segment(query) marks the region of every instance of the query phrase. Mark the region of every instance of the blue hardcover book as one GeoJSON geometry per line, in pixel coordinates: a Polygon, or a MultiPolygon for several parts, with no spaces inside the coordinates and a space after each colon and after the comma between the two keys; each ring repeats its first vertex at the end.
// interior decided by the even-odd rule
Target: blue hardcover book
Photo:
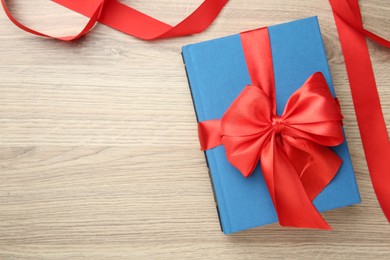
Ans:
{"type": "MultiPolygon", "coordinates": [[[[182,47],[182,52],[198,122],[221,118],[226,110],[247,84],[251,83],[241,43],[240,34],[230,36],[182,47]]],[[[224,146],[219,146],[205,152],[216,200],[222,231],[228,234],[278,221],[272,201],[259,166],[249,178],[244,178],[238,170],[227,161],[224,146]]],[[[304,19],[268,27],[273,59],[277,107],[277,113],[281,114],[288,99],[295,90],[313,73],[319,71],[323,73],[333,95],[335,96],[317,17],[312,17],[304,19]]],[[[314,200],[314,204],[320,212],[359,203],[360,197],[346,141],[341,145],[331,148],[342,158],[343,163],[335,178],[330,183],[314,200]]]]}

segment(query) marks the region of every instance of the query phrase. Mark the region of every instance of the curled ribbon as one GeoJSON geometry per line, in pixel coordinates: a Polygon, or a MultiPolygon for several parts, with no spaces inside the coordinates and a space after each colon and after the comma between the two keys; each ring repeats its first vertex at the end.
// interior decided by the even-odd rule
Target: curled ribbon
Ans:
{"type": "Polygon", "coordinates": [[[241,33],[241,40],[252,84],[247,86],[229,107],[220,120],[203,121],[199,123],[199,136],[202,150],[210,149],[221,144],[225,147],[227,158],[246,178],[252,173],[259,161],[281,225],[288,226],[325,229],[331,229],[315,207],[312,201],[329,183],[337,173],[342,163],[341,158],[326,146],[336,146],[342,143],[344,139],[341,124],[343,118],[338,104],[332,95],[322,73],[318,72],[310,76],[307,80],[289,99],[282,115],[276,115],[276,103],[271,48],[269,41],[268,28],[241,33]]]}
{"type": "Polygon", "coordinates": [[[64,41],[71,41],[80,37],[86,34],[92,29],[96,22],[100,22],[106,25],[130,35],[145,40],[152,40],[175,37],[199,33],[205,30],[215,19],[229,0],[206,0],[191,14],[178,24],[176,26],[172,26],[138,11],[115,0],[85,0],[81,1],[69,0],[52,0],[55,2],[74,11],[84,15],[90,18],[87,24],[79,34],[72,36],[57,37],[44,34],[34,30],[20,23],[10,12],[6,4],[6,0],[1,0],[4,9],[8,17],[16,26],[28,32],[36,35],[64,41]]]}

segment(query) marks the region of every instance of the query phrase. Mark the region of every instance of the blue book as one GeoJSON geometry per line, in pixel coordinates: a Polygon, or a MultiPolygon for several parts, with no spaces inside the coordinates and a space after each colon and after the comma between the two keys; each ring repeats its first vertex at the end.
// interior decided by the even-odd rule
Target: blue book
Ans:
{"type": "MultiPolygon", "coordinates": [[[[236,98],[246,85],[251,83],[241,43],[240,34],[225,37],[182,47],[182,52],[198,122],[214,119],[220,119],[232,102],[236,98]]],[[[214,191],[222,231],[227,234],[279,221],[259,165],[249,178],[244,178],[238,170],[228,162],[223,145],[218,147],[205,151],[206,159],[214,191]]],[[[317,17],[311,17],[304,19],[268,27],[273,59],[277,107],[277,113],[281,115],[288,99],[305,81],[309,76],[318,71],[322,72],[326,79],[331,91],[335,96],[317,17]]],[[[343,163],[337,175],[332,181],[314,200],[314,204],[320,212],[359,203],[360,197],[346,141],[342,144],[332,148],[342,159],[343,163]]]]}

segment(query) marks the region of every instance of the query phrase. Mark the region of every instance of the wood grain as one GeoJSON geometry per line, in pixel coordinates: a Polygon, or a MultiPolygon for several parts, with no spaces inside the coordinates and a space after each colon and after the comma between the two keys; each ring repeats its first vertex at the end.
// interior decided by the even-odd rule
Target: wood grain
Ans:
{"type": "MultiPolygon", "coordinates": [[[[377,203],[370,181],[359,136],[340,46],[329,4],[324,0],[307,1],[291,0],[231,0],[210,29],[199,35],[152,42],[143,42],[99,24],[91,34],[71,44],[35,37],[20,30],[10,23],[2,11],[0,17],[0,259],[267,259],[271,258],[348,259],[390,259],[390,228],[377,203]],[[345,129],[362,198],[362,204],[328,212],[323,214],[335,230],[329,232],[281,228],[275,225],[255,229],[228,236],[221,234],[203,154],[198,149],[195,116],[180,53],[181,46],[254,28],[280,23],[318,14],[335,87],[345,116],[345,129]]],[[[13,12],[32,27],[51,33],[70,33],[76,31],[86,19],[48,1],[20,1],[10,1],[13,12]]],[[[150,1],[123,1],[147,13],[174,24],[191,12],[201,1],[154,0],[150,1]]],[[[388,128],[390,124],[390,51],[368,41],[371,56],[388,128]]],[[[366,27],[390,39],[390,2],[386,0],[360,1],[366,27]]]]}

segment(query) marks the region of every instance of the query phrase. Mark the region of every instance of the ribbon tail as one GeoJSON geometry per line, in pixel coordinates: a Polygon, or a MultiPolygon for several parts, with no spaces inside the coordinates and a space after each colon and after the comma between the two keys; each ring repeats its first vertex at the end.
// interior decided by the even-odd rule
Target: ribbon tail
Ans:
{"type": "Polygon", "coordinates": [[[314,228],[327,230],[331,230],[331,228],[316,209],[307,193],[298,173],[288,158],[283,148],[281,137],[273,136],[270,142],[268,142],[262,151],[261,164],[265,179],[276,209],[278,216],[280,225],[303,228],[314,228]]]}
{"type": "Polygon", "coordinates": [[[336,175],[342,164],[342,159],[334,152],[329,148],[303,139],[284,136],[283,139],[286,153],[289,160],[299,174],[304,187],[310,199],[313,200],[333,179],[336,175]]]}

